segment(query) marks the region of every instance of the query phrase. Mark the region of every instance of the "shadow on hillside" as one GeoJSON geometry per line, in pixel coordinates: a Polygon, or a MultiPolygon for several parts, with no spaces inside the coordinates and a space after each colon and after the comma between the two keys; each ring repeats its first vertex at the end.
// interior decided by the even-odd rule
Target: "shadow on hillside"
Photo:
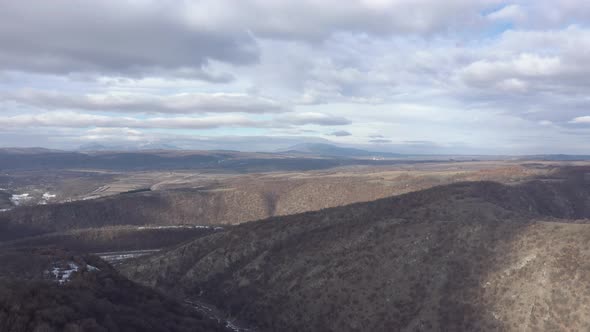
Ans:
{"type": "MultiPolygon", "coordinates": [[[[519,255],[539,249],[545,257],[554,257],[551,241],[557,241],[558,247],[568,243],[567,238],[552,238],[550,227],[540,228],[538,220],[576,219],[590,217],[590,187],[585,180],[587,168],[564,169],[552,179],[542,179],[512,186],[489,182],[456,183],[370,202],[242,224],[214,237],[206,237],[172,250],[130,263],[122,268],[127,275],[138,281],[187,296],[201,295],[233,317],[237,317],[263,330],[314,330],[431,331],[517,330],[520,308],[535,302],[519,292],[527,286],[527,277],[542,274],[543,262],[535,262],[534,270],[527,270],[528,258],[519,255]],[[518,312],[510,313],[509,308],[516,308],[518,312]]],[[[559,288],[559,283],[546,284],[553,289],[559,288]]]]}

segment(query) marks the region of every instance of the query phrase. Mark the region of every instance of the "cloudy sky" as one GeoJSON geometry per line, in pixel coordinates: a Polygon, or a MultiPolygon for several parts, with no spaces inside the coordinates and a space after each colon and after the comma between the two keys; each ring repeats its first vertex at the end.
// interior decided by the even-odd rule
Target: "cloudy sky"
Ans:
{"type": "Polygon", "coordinates": [[[0,0],[0,146],[40,146],[71,149],[94,143],[124,146],[149,146],[167,144],[182,148],[210,149],[273,150],[301,142],[328,142],[377,150],[414,153],[517,154],[542,153],[590,153],[590,2],[583,0],[541,0],[519,1],[474,0],[306,0],[290,1],[268,0],[168,0],[34,1],[0,0]]]}

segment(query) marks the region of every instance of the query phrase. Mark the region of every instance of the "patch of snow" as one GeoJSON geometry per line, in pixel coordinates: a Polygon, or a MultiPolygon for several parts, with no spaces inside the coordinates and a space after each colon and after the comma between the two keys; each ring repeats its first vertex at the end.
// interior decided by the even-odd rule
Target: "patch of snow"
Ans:
{"type": "Polygon", "coordinates": [[[124,260],[134,258],[140,257],[147,254],[141,253],[131,253],[127,254],[121,254],[111,255],[99,256],[103,259],[108,262],[115,262],[124,260]]]}
{"type": "Polygon", "coordinates": [[[205,225],[163,225],[161,226],[141,226],[137,227],[138,230],[153,229],[204,229],[223,230],[223,228],[221,227],[216,227],[205,225]]]}
{"type": "Polygon", "coordinates": [[[23,202],[25,202],[31,199],[30,195],[27,193],[23,193],[25,194],[13,194],[10,199],[12,203],[16,206],[20,205],[23,202]]]}
{"type": "Polygon", "coordinates": [[[42,195],[42,200],[38,203],[41,205],[45,205],[47,204],[49,199],[57,197],[56,196],[55,194],[51,194],[48,192],[47,192],[42,195]]]}
{"type": "Polygon", "coordinates": [[[99,257],[110,263],[123,261],[128,259],[135,258],[143,256],[160,251],[160,249],[150,249],[148,250],[124,251],[118,252],[114,252],[96,253],[99,257]]]}
{"type": "Polygon", "coordinates": [[[91,265],[87,264],[86,266],[88,271],[100,271],[100,269],[91,265]]]}
{"type": "Polygon", "coordinates": [[[0,212],[3,212],[11,210],[11,208],[7,208],[3,209],[0,209],[0,212]]]}
{"type": "Polygon", "coordinates": [[[79,266],[73,262],[69,262],[66,266],[62,265],[61,266],[57,265],[53,267],[50,271],[48,271],[50,275],[55,279],[54,281],[60,284],[63,284],[69,282],[71,277],[73,273],[79,271],[79,266]]]}

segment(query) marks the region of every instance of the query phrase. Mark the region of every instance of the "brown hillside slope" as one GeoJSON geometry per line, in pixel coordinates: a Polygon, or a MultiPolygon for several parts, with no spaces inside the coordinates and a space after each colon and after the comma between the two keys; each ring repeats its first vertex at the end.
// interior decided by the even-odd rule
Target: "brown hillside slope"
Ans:
{"type": "Polygon", "coordinates": [[[487,169],[477,170],[477,165],[472,166],[475,170],[448,170],[447,167],[460,167],[454,164],[439,166],[431,165],[442,169],[408,172],[399,170],[393,171],[378,169],[359,172],[297,173],[247,175],[201,188],[151,191],[117,195],[98,199],[55,204],[21,207],[5,212],[0,212],[0,241],[50,232],[118,225],[169,225],[188,224],[192,225],[235,224],[281,215],[286,215],[368,201],[459,181],[489,179],[504,182],[520,181],[549,171],[518,166],[510,167],[499,167],[487,165],[487,169]]]}
{"type": "Polygon", "coordinates": [[[255,195],[250,195],[244,192],[214,193],[205,193],[187,190],[163,191],[121,195],[93,200],[18,208],[0,214],[0,241],[57,231],[117,225],[177,225],[181,224],[204,225],[216,223],[226,223],[233,218],[239,206],[243,206],[241,220],[252,220],[259,219],[265,216],[265,204],[255,195]]]}
{"type": "Polygon", "coordinates": [[[566,326],[574,330],[590,329],[590,317],[586,314],[590,304],[590,250],[586,247],[590,237],[590,225],[558,222],[557,218],[577,219],[590,215],[590,187],[575,175],[570,182],[534,182],[512,187],[490,182],[452,184],[372,202],[243,224],[226,231],[201,238],[177,248],[132,262],[123,267],[123,272],[134,280],[187,297],[201,296],[224,309],[231,315],[250,322],[265,331],[282,330],[296,331],[307,330],[323,331],[508,330],[518,331],[559,330],[566,326]]]}

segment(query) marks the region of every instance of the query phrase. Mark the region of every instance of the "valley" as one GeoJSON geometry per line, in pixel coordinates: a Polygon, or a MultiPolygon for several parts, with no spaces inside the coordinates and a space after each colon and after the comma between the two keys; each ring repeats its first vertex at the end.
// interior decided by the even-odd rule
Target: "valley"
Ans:
{"type": "MultiPolygon", "coordinates": [[[[539,177],[550,178],[560,164],[540,161],[532,164],[514,160],[482,161],[455,161],[393,160],[391,165],[370,166],[366,165],[342,166],[326,169],[302,171],[279,170],[271,172],[230,172],[193,170],[141,171],[76,170],[60,169],[47,170],[37,177],[31,177],[31,171],[13,171],[5,176],[5,186],[11,190],[12,196],[23,195],[33,198],[40,192],[54,192],[50,201],[27,201],[0,211],[0,240],[74,230],[129,225],[173,226],[178,225],[230,225],[282,215],[288,215],[382,198],[455,182],[488,180],[508,184],[513,184],[539,177]],[[37,188],[30,183],[37,180],[37,188]]],[[[584,161],[561,163],[569,165],[584,165],[584,161]]]]}
{"type": "Polygon", "coordinates": [[[232,316],[242,319],[264,331],[337,330],[355,331],[428,330],[509,330],[520,331],[559,330],[562,325],[581,331],[589,325],[584,312],[590,301],[587,285],[588,255],[586,244],[590,234],[587,218],[590,214],[590,185],[578,181],[589,169],[583,169],[581,175],[570,174],[560,182],[533,181],[511,186],[490,182],[465,182],[441,186],[371,202],[242,224],[226,231],[198,239],[175,248],[126,262],[120,269],[131,279],[182,297],[198,297],[215,304],[232,316]]]}
{"type": "Polygon", "coordinates": [[[0,0],[0,332],[590,332],[590,1],[578,0],[350,0],[220,0],[46,1],[0,0]]]}
{"type": "MultiPolygon", "coordinates": [[[[214,169],[123,170],[54,168],[43,171],[13,169],[2,174],[6,193],[38,197],[38,193],[56,193],[50,200],[15,203],[0,213],[1,282],[16,290],[0,295],[0,327],[41,326],[59,331],[67,326],[111,326],[124,324],[106,307],[91,310],[110,312],[95,317],[86,310],[101,298],[112,296],[110,302],[142,308],[134,301],[150,296],[154,310],[176,316],[173,331],[187,330],[190,321],[196,319],[204,331],[265,331],[338,330],[342,331],[443,330],[467,331],[476,329],[525,331],[550,330],[565,326],[581,329],[590,326],[583,313],[590,304],[586,289],[587,251],[584,246],[590,235],[590,164],[585,161],[557,161],[510,159],[494,160],[396,160],[384,165],[355,164],[307,170],[275,169],[271,171],[214,169]],[[59,321],[40,316],[52,302],[51,297],[69,298],[83,293],[85,304],[71,308],[59,321]],[[15,311],[5,304],[35,288],[32,311],[15,311]],[[158,301],[172,307],[158,310],[158,301]],[[113,286],[103,295],[104,282],[113,286]]],[[[162,323],[148,320],[140,324],[152,324],[149,330],[162,323]]]]}

